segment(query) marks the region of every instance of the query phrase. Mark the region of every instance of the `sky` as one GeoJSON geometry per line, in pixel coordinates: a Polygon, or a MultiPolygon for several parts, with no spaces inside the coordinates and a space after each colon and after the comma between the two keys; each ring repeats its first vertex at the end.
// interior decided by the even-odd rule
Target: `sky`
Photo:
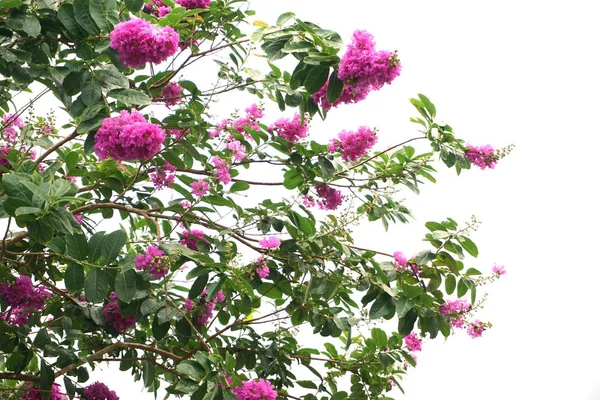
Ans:
{"type": "MultiPolygon", "coordinates": [[[[464,223],[474,214],[483,224],[473,236],[481,254],[470,266],[489,272],[494,263],[505,265],[507,274],[486,289],[490,296],[478,318],[491,321],[494,327],[475,340],[460,332],[446,340],[425,341],[417,366],[404,377],[403,385],[406,395],[394,393],[395,398],[408,400],[441,398],[466,400],[517,398],[588,400],[600,399],[598,321],[595,303],[600,272],[595,250],[599,220],[595,154],[600,144],[599,129],[594,116],[600,107],[600,58],[597,54],[597,39],[600,35],[597,2],[589,1],[399,1],[305,0],[299,2],[284,0],[255,0],[256,19],[272,24],[283,11],[294,11],[299,17],[340,33],[346,43],[355,29],[364,29],[373,34],[380,49],[397,50],[403,68],[399,79],[359,104],[342,107],[330,113],[326,122],[313,121],[312,134],[330,138],[342,129],[353,129],[361,125],[377,126],[381,143],[392,143],[412,136],[417,128],[407,120],[415,114],[407,99],[423,92],[437,106],[439,119],[451,125],[460,137],[475,145],[489,144],[499,148],[514,143],[516,149],[493,170],[471,169],[457,177],[440,164],[437,184],[427,184],[419,197],[407,195],[407,204],[416,217],[411,225],[391,228],[384,236],[380,225],[363,225],[355,230],[357,245],[388,251],[401,250],[410,255],[423,249],[424,222],[449,217],[464,223]]],[[[105,371],[92,374],[92,378],[124,382],[116,389],[122,399],[135,394],[140,400],[154,398],[123,377],[105,371]]]]}

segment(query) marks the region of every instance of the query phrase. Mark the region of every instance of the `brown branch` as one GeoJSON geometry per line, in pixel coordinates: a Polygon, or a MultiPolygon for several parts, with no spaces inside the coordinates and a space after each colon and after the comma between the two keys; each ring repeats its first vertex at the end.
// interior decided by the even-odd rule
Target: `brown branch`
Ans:
{"type": "Polygon", "coordinates": [[[50,147],[34,161],[36,165],[40,163],[45,160],[45,158],[66,143],[79,136],[77,130],[74,130],[71,134],[67,136],[60,140],[50,147]]]}

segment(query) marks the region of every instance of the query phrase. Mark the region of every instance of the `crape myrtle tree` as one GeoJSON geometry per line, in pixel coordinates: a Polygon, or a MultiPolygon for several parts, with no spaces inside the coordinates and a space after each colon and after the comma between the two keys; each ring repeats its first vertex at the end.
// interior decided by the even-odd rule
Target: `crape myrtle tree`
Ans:
{"type": "Polygon", "coordinates": [[[0,0],[0,155],[2,240],[0,244],[0,398],[118,400],[115,382],[91,382],[88,373],[101,363],[115,364],[150,391],[194,399],[353,399],[384,398],[414,361],[424,338],[447,337],[458,330],[477,338],[490,324],[476,320],[473,314],[481,305],[476,289],[505,273],[499,265],[486,277],[470,265],[479,252],[468,236],[477,226],[476,220],[461,225],[451,219],[428,223],[423,250],[412,256],[356,246],[350,228],[360,222],[376,223],[381,235],[390,224],[409,222],[410,211],[399,200],[408,188],[416,193],[423,181],[435,182],[433,163],[455,168],[457,174],[472,167],[492,168],[508,151],[470,145],[457,137],[450,126],[436,121],[436,108],[424,94],[414,98],[416,129],[389,148],[377,148],[377,132],[368,124],[348,127],[327,143],[310,134],[310,120],[350,107],[396,79],[402,70],[397,53],[377,49],[372,35],[358,29],[345,46],[339,35],[286,12],[271,25],[261,22],[248,23],[253,13],[244,1],[236,0],[124,0],[0,0]],[[211,102],[230,91],[246,91],[258,98],[245,109],[218,120],[209,111],[211,102]],[[57,115],[35,115],[38,100],[56,102],[57,115]],[[246,67],[252,54],[262,55],[263,73],[246,67]],[[282,114],[266,116],[263,103],[274,100],[282,114]],[[30,96],[27,105],[18,108],[12,98],[30,96]],[[376,320],[388,320],[388,331],[372,326],[376,320]],[[311,332],[320,340],[298,340],[311,332]],[[215,75],[202,72],[216,63],[215,75]]]}

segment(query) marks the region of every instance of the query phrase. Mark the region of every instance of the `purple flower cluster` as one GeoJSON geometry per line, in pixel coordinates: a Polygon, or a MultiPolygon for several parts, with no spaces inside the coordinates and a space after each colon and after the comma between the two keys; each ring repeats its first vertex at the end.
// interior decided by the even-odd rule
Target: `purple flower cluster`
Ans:
{"type": "Polygon", "coordinates": [[[276,121],[269,127],[269,131],[276,133],[280,137],[288,141],[295,143],[299,140],[304,138],[307,136],[309,127],[308,124],[308,119],[301,120],[300,116],[297,112],[292,119],[281,118],[276,121]]]}
{"type": "Polygon", "coordinates": [[[161,18],[171,12],[171,8],[161,0],[151,0],[151,2],[145,4],[143,10],[143,11],[147,13],[155,16],[161,18]]]}
{"type": "Polygon", "coordinates": [[[259,278],[263,279],[267,277],[270,273],[270,270],[268,266],[268,262],[267,258],[263,256],[259,256],[257,260],[256,261],[256,272],[259,277],[259,278]]]}
{"type": "Polygon", "coordinates": [[[470,323],[469,322],[467,329],[467,333],[470,337],[474,339],[480,337],[481,337],[482,334],[486,327],[484,323],[479,321],[480,320],[476,320],[470,323]]]}
{"type": "Polygon", "coordinates": [[[267,249],[275,249],[279,247],[281,242],[279,238],[275,236],[269,236],[259,240],[259,245],[264,248],[267,249]]]}
{"type": "Polygon", "coordinates": [[[413,332],[403,338],[404,342],[409,351],[421,351],[421,349],[422,339],[418,338],[414,332],[413,332]]]}
{"type": "Polygon", "coordinates": [[[89,385],[84,389],[84,393],[86,400],[119,400],[119,398],[114,391],[109,389],[104,383],[96,382],[89,385]]]}
{"type": "Polygon", "coordinates": [[[503,266],[494,265],[492,268],[492,272],[498,277],[505,274],[506,272],[505,267],[503,266]]]}
{"type": "Polygon", "coordinates": [[[192,9],[202,8],[203,9],[207,9],[211,2],[211,0],[176,0],[176,3],[189,10],[192,9]]]}
{"type": "Polygon", "coordinates": [[[177,104],[178,103],[182,102],[182,94],[184,89],[176,82],[171,82],[164,86],[161,92],[161,97],[157,100],[163,101],[168,108],[177,104]]]}
{"type": "Polygon", "coordinates": [[[180,244],[184,245],[190,249],[195,251],[199,248],[197,246],[197,242],[201,240],[208,243],[204,236],[204,232],[200,230],[193,230],[189,231],[185,229],[182,233],[183,238],[180,239],[180,244]]]}
{"type": "Polygon", "coordinates": [[[165,139],[165,132],[156,124],[148,123],[139,111],[133,109],[130,113],[126,111],[121,111],[120,116],[104,119],[101,126],[95,136],[95,150],[101,161],[109,157],[117,161],[123,161],[144,160],[152,157],[159,152],[165,139]]]}
{"type": "Polygon", "coordinates": [[[135,264],[137,270],[146,270],[156,279],[160,279],[168,274],[171,264],[168,256],[165,256],[164,252],[154,245],[149,246],[144,254],[137,254],[135,264]]]}
{"type": "Polygon", "coordinates": [[[226,119],[222,120],[216,127],[215,129],[208,132],[210,137],[214,138],[222,134],[225,130],[230,130],[247,135],[246,129],[256,130],[260,130],[259,121],[264,115],[263,109],[255,104],[245,109],[246,117],[241,117],[231,121],[226,119]]]}
{"type": "Polygon", "coordinates": [[[199,198],[204,196],[209,191],[210,187],[209,183],[203,180],[199,180],[191,184],[192,192],[195,196],[199,197],[199,198]]]}
{"type": "Polygon", "coordinates": [[[471,304],[465,300],[458,299],[453,301],[448,301],[440,306],[440,313],[449,316],[450,324],[452,327],[459,328],[464,328],[466,322],[467,323],[465,314],[472,310],[471,304]]]}
{"type": "Polygon", "coordinates": [[[205,289],[200,297],[199,304],[199,313],[197,319],[197,323],[201,325],[206,325],[213,315],[213,312],[215,308],[217,303],[224,302],[226,298],[222,291],[217,292],[214,298],[209,301],[206,301],[207,293],[205,289]]]}
{"type": "Polygon", "coordinates": [[[14,114],[9,113],[3,115],[3,122],[4,124],[2,128],[2,133],[3,139],[9,142],[13,143],[17,141],[18,137],[18,133],[15,129],[15,127],[20,129],[24,127],[24,124],[20,117],[14,114]]]}
{"type": "Polygon", "coordinates": [[[218,156],[213,156],[211,160],[215,168],[215,173],[217,181],[225,185],[231,182],[231,176],[229,172],[229,164],[218,156]]]}
{"type": "Polygon", "coordinates": [[[479,167],[483,170],[486,168],[490,168],[493,169],[498,161],[498,157],[496,155],[494,149],[490,145],[486,145],[478,147],[467,145],[467,149],[464,154],[466,159],[471,163],[479,167]]]}
{"type": "MultiPolygon", "coordinates": [[[[27,391],[19,400],[42,400],[42,395],[39,386],[35,386],[29,381],[24,387],[27,391]]],[[[67,400],[68,398],[67,396],[61,393],[60,385],[56,384],[52,384],[51,391],[50,395],[49,400],[67,400]]]]}
{"type": "Polygon", "coordinates": [[[178,51],[179,34],[170,27],[158,27],[153,25],[147,21],[142,19],[133,19],[128,21],[122,22],[116,25],[110,36],[110,47],[119,52],[119,60],[126,66],[133,68],[143,67],[148,62],[159,64],[174,54],[178,51]]]}
{"type": "Polygon", "coordinates": [[[233,158],[238,162],[242,161],[247,155],[245,146],[243,146],[241,142],[235,139],[234,138],[233,136],[229,136],[228,141],[226,144],[226,149],[230,150],[232,153],[233,158]]]}
{"type": "Polygon", "coordinates": [[[166,187],[169,187],[169,184],[174,182],[175,177],[174,172],[176,171],[176,167],[172,166],[169,162],[165,162],[164,167],[157,167],[156,171],[149,176],[151,180],[154,184],[157,190],[161,190],[166,187]]]}
{"type": "Polygon", "coordinates": [[[258,381],[247,381],[243,382],[241,386],[232,388],[233,393],[237,395],[237,400],[276,400],[277,396],[277,393],[271,383],[260,378],[258,381]]]}
{"type": "Polygon", "coordinates": [[[22,326],[28,323],[31,317],[33,312],[43,310],[46,301],[51,295],[44,286],[34,287],[30,277],[21,274],[12,285],[8,281],[4,281],[0,286],[0,296],[9,308],[0,314],[0,318],[6,321],[10,324],[18,326],[22,326]]]}
{"type": "Polygon", "coordinates": [[[396,270],[403,269],[405,268],[408,260],[407,259],[402,252],[398,251],[397,251],[393,253],[394,262],[396,269],[396,270]]]}
{"type": "Polygon", "coordinates": [[[373,147],[377,141],[376,133],[368,127],[362,126],[356,132],[350,131],[345,131],[340,132],[337,139],[332,139],[328,147],[329,152],[341,152],[343,161],[356,161],[365,155],[367,151],[373,147]]]}
{"type": "Polygon", "coordinates": [[[320,198],[317,203],[321,209],[326,210],[334,210],[338,208],[342,203],[344,197],[339,190],[334,189],[330,187],[325,184],[319,184],[315,186],[317,194],[320,198]]]}
{"type": "Polygon", "coordinates": [[[127,317],[123,317],[118,302],[118,297],[115,292],[111,292],[109,299],[109,303],[105,306],[103,311],[106,321],[111,324],[115,331],[119,333],[122,333],[135,326],[135,317],[132,315],[127,317]]]}
{"type": "Polygon", "coordinates": [[[313,96],[314,101],[326,110],[344,103],[355,103],[364,99],[371,91],[381,89],[385,84],[389,84],[400,75],[401,66],[396,54],[388,51],[376,51],[374,37],[364,30],[358,30],[353,33],[352,41],[340,62],[338,72],[338,78],[344,82],[344,88],[339,98],[332,104],[328,104],[326,95],[328,83],[316,93],[313,96]]]}

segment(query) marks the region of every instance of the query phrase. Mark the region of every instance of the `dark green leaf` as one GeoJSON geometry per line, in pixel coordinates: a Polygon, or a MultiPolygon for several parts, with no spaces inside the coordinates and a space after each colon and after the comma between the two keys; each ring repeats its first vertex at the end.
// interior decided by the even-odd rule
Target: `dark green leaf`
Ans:
{"type": "Polygon", "coordinates": [[[306,89],[309,94],[313,94],[320,90],[325,84],[327,80],[329,73],[329,67],[321,66],[319,65],[312,68],[306,77],[304,81],[304,85],[306,89]]]}
{"type": "Polygon", "coordinates": [[[382,318],[383,317],[387,319],[393,317],[396,307],[393,298],[385,292],[383,292],[378,295],[369,312],[369,317],[372,319],[382,318]]]}
{"type": "Polygon", "coordinates": [[[140,11],[145,1],[141,0],[125,0],[125,4],[126,4],[128,10],[134,13],[140,11]]]}
{"type": "Polygon", "coordinates": [[[445,289],[447,294],[450,295],[453,293],[456,287],[456,279],[454,275],[450,274],[448,274],[445,279],[445,289]]]}
{"type": "Polygon", "coordinates": [[[322,176],[324,180],[328,180],[332,178],[334,176],[335,172],[335,168],[331,162],[330,160],[323,156],[318,156],[318,162],[321,172],[322,176]]]}
{"type": "MultiPolygon", "coordinates": [[[[100,34],[100,30],[94,22],[90,13],[90,0],[74,0],[73,4],[74,14],[75,19],[78,25],[90,34],[96,36],[100,34]]],[[[91,0],[96,1],[98,0],[91,0]]]]}
{"type": "Polygon", "coordinates": [[[400,297],[396,302],[396,313],[398,318],[401,318],[405,316],[407,312],[414,308],[416,302],[414,299],[410,299],[406,297],[400,297]]]}
{"type": "Polygon", "coordinates": [[[87,274],[84,287],[85,289],[86,300],[94,303],[98,303],[103,301],[108,292],[109,286],[109,278],[108,274],[105,270],[98,268],[92,268],[90,272],[87,274]]]}
{"type": "Polygon", "coordinates": [[[77,260],[83,261],[87,259],[88,255],[88,247],[87,240],[85,236],[81,234],[77,234],[73,235],[68,234],[65,237],[67,247],[67,251],[69,255],[77,260]]]}
{"type": "Polygon", "coordinates": [[[468,289],[468,287],[463,278],[461,278],[458,283],[457,294],[459,298],[463,296],[467,293],[468,289]]]}
{"type": "Polygon", "coordinates": [[[65,285],[68,290],[73,293],[78,293],[83,289],[85,281],[84,270],[83,266],[78,264],[70,264],[65,272],[65,285]]]}
{"type": "Polygon", "coordinates": [[[230,192],[235,192],[248,190],[250,188],[250,184],[249,184],[246,182],[242,181],[238,181],[233,184],[230,189],[230,192]]]}
{"type": "Polygon", "coordinates": [[[459,236],[457,237],[459,242],[462,246],[471,256],[476,257],[478,256],[478,249],[474,242],[469,239],[468,237],[463,236],[459,236]]]}
{"type": "Polygon", "coordinates": [[[41,26],[36,16],[32,14],[16,14],[18,15],[13,15],[9,18],[4,19],[5,24],[8,29],[19,31],[26,33],[28,36],[33,37],[40,35],[41,31],[41,26]]]}
{"type": "Polygon", "coordinates": [[[129,303],[134,297],[137,289],[136,284],[136,273],[133,269],[129,269],[125,271],[118,273],[115,280],[115,289],[119,299],[125,303],[129,303]]]}
{"type": "Polygon", "coordinates": [[[114,261],[118,256],[121,250],[125,244],[127,240],[127,235],[123,230],[118,230],[104,236],[101,241],[101,253],[104,264],[108,265],[114,261]]]}
{"type": "Polygon", "coordinates": [[[335,102],[340,96],[344,88],[344,83],[338,78],[337,74],[337,70],[334,70],[330,75],[326,94],[327,96],[327,102],[330,104],[334,104],[335,102]]]}
{"type": "Polygon", "coordinates": [[[123,103],[128,106],[137,105],[147,105],[151,103],[150,97],[144,93],[139,90],[133,89],[113,89],[107,93],[107,96],[117,99],[123,103]]]}
{"type": "Polygon", "coordinates": [[[94,0],[90,2],[89,8],[90,14],[93,20],[100,29],[101,31],[108,32],[112,29],[112,25],[119,23],[119,18],[117,4],[116,0],[94,0]]]}
{"type": "Polygon", "coordinates": [[[42,398],[46,399],[50,398],[50,390],[52,389],[52,385],[54,381],[54,373],[51,367],[46,363],[44,359],[42,359],[40,369],[40,388],[42,392],[42,398]]]}

